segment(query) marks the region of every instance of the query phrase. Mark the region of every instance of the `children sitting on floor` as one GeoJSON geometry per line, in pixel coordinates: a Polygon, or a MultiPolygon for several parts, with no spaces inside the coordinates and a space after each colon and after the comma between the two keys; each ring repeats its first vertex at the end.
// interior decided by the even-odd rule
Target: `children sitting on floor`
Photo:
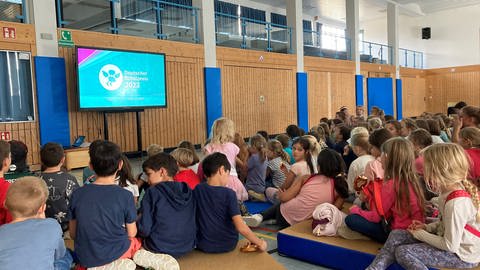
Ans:
{"type": "Polygon", "coordinates": [[[278,197],[281,203],[275,205],[259,214],[243,217],[247,225],[253,227],[257,227],[265,220],[274,219],[280,228],[284,228],[298,223],[311,218],[315,207],[326,202],[334,205],[341,209],[343,204],[344,199],[348,197],[348,187],[345,176],[345,165],[343,159],[336,151],[327,148],[321,151],[318,157],[317,163],[319,166],[319,173],[311,176],[306,175],[295,179],[293,183],[288,189],[279,191],[278,197]]]}
{"type": "Polygon", "coordinates": [[[178,265],[172,257],[164,255],[160,257],[153,253],[141,249],[141,241],[135,237],[137,233],[136,218],[136,210],[132,193],[115,184],[116,174],[123,166],[122,155],[119,147],[114,143],[107,141],[101,141],[96,143],[95,147],[89,151],[90,159],[90,165],[96,174],[96,180],[92,184],[84,186],[73,192],[69,208],[70,228],[70,235],[75,241],[75,252],[81,267],[87,267],[94,270],[105,269],[116,269],[135,270],[137,264],[144,267],[153,267],[158,270],[164,265],[178,265]]]}
{"type": "Polygon", "coordinates": [[[66,249],[62,235],[62,230],[58,222],[50,218],[45,218],[46,203],[48,195],[48,191],[45,182],[38,178],[29,176],[17,179],[10,187],[7,193],[5,205],[9,210],[13,217],[13,219],[11,223],[0,226],[0,261],[1,269],[27,269],[70,270],[73,259],[70,254],[66,249]]]}
{"type": "Polygon", "coordinates": [[[175,159],[178,166],[178,171],[173,177],[174,180],[178,182],[185,182],[192,191],[200,182],[200,179],[196,173],[191,169],[189,167],[192,163],[194,159],[194,153],[190,149],[182,148],[178,148],[171,152],[171,156],[175,159]]]}
{"type": "MultiPolygon", "coordinates": [[[[196,232],[195,219],[195,205],[192,191],[185,182],[174,182],[173,176],[178,172],[177,162],[171,155],[164,153],[160,153],[149,158],[143,163],[142,167],[147,176],[150,187],[146,191],[141,203],[141,207],[139,211],[139,218],[137,222],[139,236],[143,238],[143,246],[145,249],[155,253],[165,253],[177,257],[181,256],[193,250],[195,243],[196,232]]],[[[189,149],[179,148],[186,151],[190,151],[189,149]]]]}
{"type": "Polygon", "coordinates": [[[5,180],[4,175],[7,172],[11,162],[10,144],[6,141],[0,139],[0,225],[2,225],[10,222],[12,218],[9,212],[4,205],[6,198],[6,196],[10,183],[5,180]]]}
{"type": "Polygon", "coordinates": [[[355,205],[350,208],[350,214],[346,217],[345,222],[348,227],[353,230],[362,233],[379,242],[385,242],[388,236],[390,229],[405,229],[411,224],[412,220],[418,220],[424,222],[424,208],[425,202],[424,195],[414,168],[414,156],[413,147],[409,141],[401,137],[396,137],[390,139],[382,145],[381,150],[382,151],[381,158],[384,170],[384,179],[374,179],[380,187],[374,188],[373,195],[373,199],[370,198],[370,210],[364,210],[355,205]]]}
{"type": "Polygon", "coordinates": [[[256,134],[250,138],[249,143],[249,148],[250,156],[247,163],[248,169],[247,177],[245,185],[250,199],[261,201],[265,202],[266,200],[265,193],[264,195],[266,186],[265,181],[267,169],[267,163],[266,148],[267,144],[265,139],[261,134],[256,134]]]}
{"type": "Polygon", "coordinates": [[[68,207],[72,193],[79,187],[75,176],[74,176],[61,170],[65,160],[64,150],[61,145],[54,143],[46,143],[41,149],[40,154],[43,170],[38,176],[46,183],[49,192],[47,202],[47,207],[45,213],[46,217],[56,219],[64,232],[68,230],[68,221],[67,217],[68,207]]]}
{"type": "Polygon", "coordinates": [[[466,179],[469,168],[469,161],[463,150],[459,145],[449,144],[436,144],[429,147],[423,152],[425,163],[425,179],[432,190],[440,193],[439,203],[442,220],[425,225],[422,221],[414,220],[406,230],[395,230],[391,232],[386,243],[367,270],[386,269],[395,261],[406,269],[429,269],[427,267],[464,269],[476,267],[480,261],[480,201],[477,188],[466,179]]]}
{"type": "Polygon", "coordinates": [[[229,161],[225,155],[221,153],[212,153],[205,158],[202,163],[203,171],[207,178],[207,183],[202,183],[198,185],[193,192],[196,204],[196,216],[197,232],[196,245],[198,249],[208,253],[217,253],[228,252],[236,248],[238,240],[238,232],[249,241],[253,244],[257,245],[261,251],[265,251],[267,247],[267,243],[257,237],[243,221],[239,209],[235,192],[225,187],[229,181],[231,165],[229,161]]]}

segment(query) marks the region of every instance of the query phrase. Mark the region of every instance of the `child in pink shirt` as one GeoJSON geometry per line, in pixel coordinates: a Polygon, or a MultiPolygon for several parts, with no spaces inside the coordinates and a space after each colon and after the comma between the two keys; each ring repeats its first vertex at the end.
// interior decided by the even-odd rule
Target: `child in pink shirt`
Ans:
{"type": "Polygon", "coordinates": [[[220,118],[215,120],[212,126],[212,137],[211,142],[206,145],[204,149],[206,155],[213,153],[218,152],[225,154],[231,166],[229,183],[225,186],[235,191],[238,201],[244,201],[248,199],[248,194],[242,182],[239,180],[237,171],[236,170],[236,164],[237,156],[240,150],[238,146],[233,143],[235,135],[235,127],[233,121],[229,119],[225,118],[220,118]]]}

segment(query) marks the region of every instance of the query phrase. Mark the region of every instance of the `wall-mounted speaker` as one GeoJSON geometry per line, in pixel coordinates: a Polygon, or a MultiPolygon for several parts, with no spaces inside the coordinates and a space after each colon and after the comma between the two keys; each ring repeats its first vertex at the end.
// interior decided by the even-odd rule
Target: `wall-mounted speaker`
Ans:
{"type": "Polygon", "coordinates": [[[422,39],[430,39],[431,37],[431,28],[429,27],[424,27],[426,28],[422,28],[422,39]]]}

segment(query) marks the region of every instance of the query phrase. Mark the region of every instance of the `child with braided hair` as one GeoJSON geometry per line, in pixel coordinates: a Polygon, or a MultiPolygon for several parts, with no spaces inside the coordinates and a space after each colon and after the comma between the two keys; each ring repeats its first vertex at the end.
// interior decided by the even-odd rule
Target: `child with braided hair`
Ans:
{"type": "Polygon", "coordinates": [[[385,245],[372,263],[367,269],[385,269],[395,261],[406,269],[426,269],[430,267],[463,269],[476,267],[480,261],[480,201],[477,187],[466,179],[469,168],[469,161],[463,149],[458,145],[449,143],[432,145],[424,151],[425,168],[424,172],[426,181],[429,188],[439,193],[439,208],[442,220],[426,225],[421,222],[414,220],[407,230],[396,230],[392,231],[385,245]]]}

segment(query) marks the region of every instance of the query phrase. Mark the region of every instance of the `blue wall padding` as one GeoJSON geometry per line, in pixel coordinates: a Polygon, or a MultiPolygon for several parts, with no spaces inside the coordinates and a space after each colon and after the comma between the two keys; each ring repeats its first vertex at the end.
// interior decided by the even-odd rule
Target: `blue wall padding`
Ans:
{"type": "MultiPolygon", "coordinates": [[[[280,232],[277,234],[278,254],[298,259],[333,269],[358,270],[367,268],[374,259],[374,255],[325,243],[291,235],[280,232]]],[[[403,268],[399,265],[395,263],[388,268],[388,270],[402,270],[403,268]]]]}
{"type": "Polygon", "coordinates": [[[367,78],[367,89],[368,109],[368,113],[370,114],[372,106],[376,106],[384,110],[386,115],[394,115],[393,100],[393,83],[392,78],[367,78]]]}
{"type": "Polygon", "coordinates": [[[363,76],[361,75],[355,75],[355,90],[356,106],[362,106],[364,105],[363,86],[363,76]]]}
{"type": "Polygon", "coordinates": [[[223,114],[222,109],[222,100],[221,79],[221,75],[220,68],[210,67],[204,67],[204,78],[205,98],[206,114],[207,136],[208,137],[210,136],[211,128],[214,121],[218,118],[222,117],[223,114]]]}
{"type": "Polygon", "coordinates": [[[307,73],[303,72],[296,72],[297,100],[297,120],[298,126],[306,131],[310,130],[309,129],[308,116],[308,82],[307,73]]]}
{"type": "Polygon", "coordinates": [[[396,104],[397,120],[401,120],[403,117],[402,112],[403,114],[403,110],[402,106],[403,104],[402,95],[402,80],[400,79],[396,79],[396,104]]]}
{"type": "Polygon", "coordinates": [[[66,147],[71,146],[69,121],[68,112],[68,103],[65,68],[65,61],[63,58],[49,57],[38,57],[34,57],[36,86],[37,90],[37,98],[40,134],[40,144],[43,145],[48,142],[56,142],[66,147]]]}

